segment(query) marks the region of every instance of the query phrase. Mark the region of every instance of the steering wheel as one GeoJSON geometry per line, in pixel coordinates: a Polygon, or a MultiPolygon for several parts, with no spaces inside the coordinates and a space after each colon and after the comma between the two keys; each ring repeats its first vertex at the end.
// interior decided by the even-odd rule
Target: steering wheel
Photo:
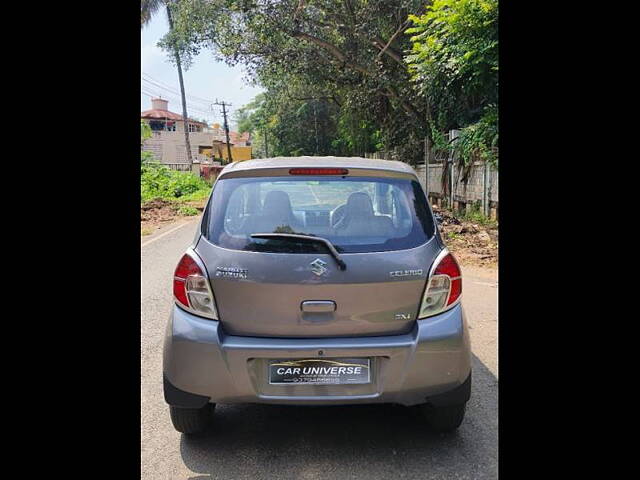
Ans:
{"type": "Polygon", "coordinates": [[[330,216],[330,223],[332,228],[334,228],[337,223],[344,218],[345,212],[346,204],[342,204],[337,207],[333,210],[331,211],[330,216]]]}

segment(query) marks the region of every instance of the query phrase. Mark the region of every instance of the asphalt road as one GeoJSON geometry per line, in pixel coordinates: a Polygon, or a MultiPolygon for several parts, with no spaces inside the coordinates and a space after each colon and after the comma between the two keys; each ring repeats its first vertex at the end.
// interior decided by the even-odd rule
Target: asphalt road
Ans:
{"type": "Polygon", "coordinates": [[[493,273],[480,269],[464,268],[464,304],[468,319],[474,356],[473,367],[472,395],[464,422],[456,433],[447,435],[430,432],[410,408],[390,405],[370,406],[315,407],[259,405],[217,405],[212,433],[193,439],[185,437],[173,429],[162,393],[162,345],[164,331],[172,303],[171,292],[172,273],[181,255],[193,239],[196,222],[191,222],[179,228],[169,227],[141,240],[142,309],[141,328],[142,369],[141,374],[141,453],[142,479],[185,479],[196,480],[245,478],[256,479],[378,479],[400,478],[441,479],[496,479],[497,475],[497,286],[493,273]]]}

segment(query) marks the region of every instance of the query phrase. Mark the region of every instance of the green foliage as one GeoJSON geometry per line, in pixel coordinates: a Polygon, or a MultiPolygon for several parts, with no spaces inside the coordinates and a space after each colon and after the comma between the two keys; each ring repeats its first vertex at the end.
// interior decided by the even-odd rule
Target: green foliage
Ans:
{"type": "Polygon", "coordinates": [[[413,43],[410,54],[405,59],[418,90],[430,103],[432,119],[438,129],[445,130],[461,127],[478,121],[487,105],[498,104],[498,0],[435,0],[423,16],[409,15],[414,27],[407,30],[413,43]]]}
{"type": "Polygon", "coordinates": [[[485,115],[477,122],[466,127],[461,130],[459,138],[453,145],[453,150],[458,153],[459,160],[463,165],[467,166],[476,161],[486,161],[498,168],[498,117],[496,108],[489,107],[486,111],[485,115]]]}
{"type": "Polygon", "coordinates": [[[151,163],[155,161],[155,157],[152,152],[146,151],[141,151],[141,168],[142,168],[149,163],[151,163]]]}
{"type": "Polygon", "coordinates": [[[258,128],[265,126],[268,122],[268,112],[263,108],[266,101],[266,97],[264,93],[260,93],[248,104],[236,110],[234,114],[234,119],[236,122],[239,133],[250,132],[258,128]]]}
{"type": "Polygon", "coordinates": [[[205,181],[205,183],[207,186],[188,194],[181,196],[179,200],[182,202],[199,202],[207,199],[211,191],[211,185],[205,181]]]}
{"type": "Polygon", "coordinates": [[[163,0],[141,0],[141,28],[150,22],[151,18],[162,8],[166,5],[167,1],[163,0]]]}
{"type": "Polygon", "coordinates": [[[454,240],[460,237],[461,235],[457,233],[453,232],[448,232],[447,235],[447,239],[450,240],[454,240]]]}
{"type": "Polygon", "coordinates": [[[383,149],[385,145],[385,140],[379,120],[370,116],[362,110],[364,100],[360,101],[354,92],[335,92],[330,96],[313,86],[302,84],[293,77],[284,85],[270,82],[268,94],[261,94],[244,107],[238,110],[235,118],[240,131],[248,131],[252,134],[254,153],[258,156],[268,156],[309,155],[335,155],[344,156],[359,155],[383,149]]]}
{"type": "Polygon", "coordinates": [[[434,145],[438,149],[455,151],[460,162],[465,166],[476,160],[487,161],[497,167],[498,113],[498,0],[435,0],[422,16],[410,15],[413,26],[405,32],[413,35],[411,53],[405,58],[419,93],[426,98],[430,107],[430,120],[434,145]],[[454,128],[461,130],[459,139],[449,146],[440,132],[454,128]]]}
{"type": "Polygon", "coordinates": [[[192,216],[197,215],[201,212],[200,211],[194,207],[186,205],[184,205],[178,208],[178,214],[186,216],[192,216]]]}
{"type": "MultiPolygon", "coordinates": [[[[150,127],[148,123],[141,119],[141,145],[143,145],[145,140],[146,140],[152,136],[152,132],[150,127]]],[[[141,169],[148,163],[154,161],[154,156],[151,152],[147,151],[141,150],[141,169]]]]}
{"type": "Polygon", "coordinates": [[[362,112],[358,105],[354,105],[348,98],[345,102],[338,111],[336,116],[337,130],[336,140],[331,144],[343,155],[362,155],[366,152],[372,152],[380,150],[385,147],[382,133],[379,124],[362,112]]]}
{"type": "Polygon", "coordinates": [[[480,201],[469,210],[465,210],[461,215],[454,215],[461,218],[466,221],[481,225],[490,229],[493,228],[497,228],[498,222],[495,220],[487,217],[483,214],[482,209],[480,201]]]}
{"type": "Polygon", "coordinates": [[[169,200],[192,200],[207,197],[211,187],[204,180],[189,172],[181,172],[172,170],[165,166],[158,164],[147,164],[142,166],[141,171],[141,203],[158,198],[169,200]]]}
{"type": "Polygon", "coordinates": [[[194,56],[203,48],[212,48],[215,57],[232,65],[242,62],[253,80],[265,88],[266,92],[255,112],[243,110],[236,119],[241,129],[252,131],[255,150],[261,153],[268,147],[269,156],[302,154],[337,155],[360,154],[377,149],[396,149],[404,161],[415,163],[422,158],[422,141],[426,133],[424,100],[415,94],[407,65],[402,62],[403,51],[410,47],[410,40],[401,32],[408,27],[407,16],[423,9],[422,0],[390,0],[301,2],[296,0],[182,0],[174,6],[174,29],[159,44],[167,50],[179,49],[182,60],[194,56]],[[269,144],[264,144],[265,133],[269,144]]]}
{"type": "Polygon", "coordinates": [[[234,116],[239,133],[249,132],[252,138],[253,154],[254,158],[261,157],[266,157],[268,152],[273,157],[273,145],[265,145],[269,140],[269,133],[273,133],[269,129],[270,117],[272,117],[271,106],[267,101],[267,96],[263,93],[259,93],[251,102],[235,111],[234,116]]]}
{"type": "Polygon", "coordinates": [[[490,106],[485,109],[485,115],[478,121],[461,129],[458,138],[452,142],[448,141],[444,134],[436,129],[432,129],[433,148],[440,152],[456,154],[458,161],[462,166],[467,167],[476,161],[488,162],[497,169],[498,165],[498,115],[497,108],[490,106]]]}
{"type": "Polygon", "coordinates": [[[497,136],[497,115],[490,116],[487,109],[498,107],[498,0],[379,0],[353,1],[325,0],[312,2],[296,0],[183,0],[171,4],[173,27],[159,45],[170,53],[177,52],[186,65],[203,49],[210,49],[216,58],[230,65],[243,64],[251,80],[267,90],[235,115],[240,131],[251,131],[256,155],[357,155],[378,150],[393,151],[400,160],[415,164],[423,161],[423,139],[454,128],[464,130],[458,147],[463,158],[493,158],[497,136]]]}
{"type": "Polygon", "coordinates": [[[142,143],[153,135],[150,127],[148,123],[143,120],[141,120],[141,143],[142,143]]]}
{"type": "Polygon", "coordinates": [[[451,148],[446,136],[440,131],[432,126],[431,131],[431,135],[433,147],[436,151],[445,152],[449,152],[451,148]]]}

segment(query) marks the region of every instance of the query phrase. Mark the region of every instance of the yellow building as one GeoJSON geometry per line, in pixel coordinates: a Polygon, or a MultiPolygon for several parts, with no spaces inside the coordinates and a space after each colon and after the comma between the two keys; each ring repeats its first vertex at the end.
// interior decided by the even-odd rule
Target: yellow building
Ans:
{"type": "MultiPolygon", "coordinates": [[[[239,161],[250,160],[252,157],[252,147],[250,141],[250,136],[248,132],[240,134],[230,130],[229,135],[231,146],[231,154],[233,162],[239,161]]],[[[228,161],[228,152],[226,140],[213,140],[212,153],[215,158],[221,158],[225,161],[228,161]]],[[[220,124],[215,123],[210,127],[216,131],[224,131],[220,128],[220,124]]]]}
{"type": "Polygon", "coordinates": [[[232,158],[234,162],[239,161],[250,160],[252,157],[252,146],[232,146],[231,150],[232,154],[232,158]]]}
{"type": "MultiPolygon", "coordinates": [[[[233,146],[232,144],[231,149],[232,162],[250,160],[252,155],[252,146],[233,146]]],[[[225,161],[228,161],[228,153],[227,144],[224,142],[214,141],[212,150],[214,158],[221,158],[225,161]]]]}

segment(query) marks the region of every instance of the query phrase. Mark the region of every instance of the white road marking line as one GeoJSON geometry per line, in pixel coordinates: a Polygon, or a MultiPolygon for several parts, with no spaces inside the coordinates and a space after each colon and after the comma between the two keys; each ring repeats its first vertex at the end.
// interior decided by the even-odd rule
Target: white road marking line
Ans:
{"type": "Polygon", "coordinates": [[[157,240],[187,225],[189,225],[193,224],[193,221],[189,221],[191,222],[186,222],[171,229],[163,233],[158,236],[151,239],[146,242],[141,244],[141,248],[152,243],[157,240]]]}
{"type": "Polygon", "coordinates": [[[315,199],[317,204],[319,204],[321,203],[319,199],[311,185],[307,184],[308,189],[309,188],[315,199]]]}

